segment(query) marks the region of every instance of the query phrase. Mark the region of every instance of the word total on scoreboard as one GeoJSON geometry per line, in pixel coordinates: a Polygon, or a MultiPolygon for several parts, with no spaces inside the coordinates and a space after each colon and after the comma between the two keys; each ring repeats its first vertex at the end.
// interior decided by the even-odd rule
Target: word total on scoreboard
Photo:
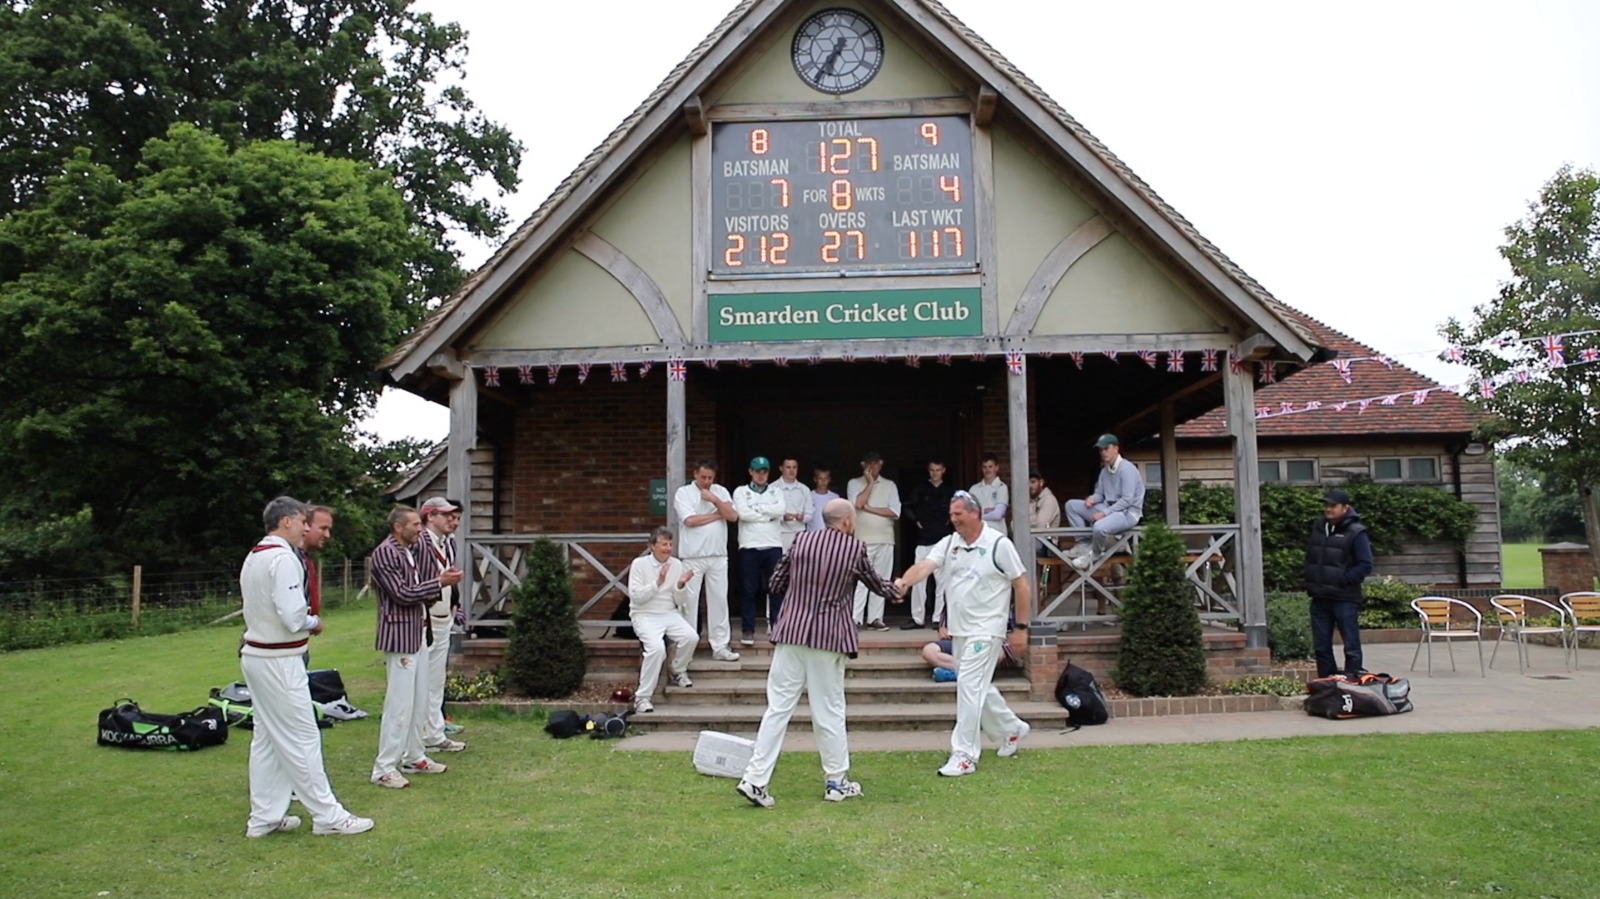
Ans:
{"type": "Polygon", "coordinates": [[[711,275],[721,277],[790,274],[976,270],[976,260],[970,122],[962,116],[715,124],[712,136],[711,275]]]}

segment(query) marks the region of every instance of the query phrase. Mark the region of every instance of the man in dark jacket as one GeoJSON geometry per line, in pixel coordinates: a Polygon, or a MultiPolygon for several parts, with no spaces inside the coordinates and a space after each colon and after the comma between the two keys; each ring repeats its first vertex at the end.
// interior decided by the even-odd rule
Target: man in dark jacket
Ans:
{"type": "Polygon", "coordinates": [[[1344,647],[1345,674],[1352,677],[1363,671],[1358,618],[1362,600],[1362,581],[1373,571],[1373,556],[1367,531],[1345,490],[1333,489],[1324,497],[1324,519],[1312,523],[1304,570],[1305,587],[1311,598],[1310,612],[1317,677],[1327,677],[1337,673],[1332,646],[1333,628],[1338,627],[1344,647]]]}

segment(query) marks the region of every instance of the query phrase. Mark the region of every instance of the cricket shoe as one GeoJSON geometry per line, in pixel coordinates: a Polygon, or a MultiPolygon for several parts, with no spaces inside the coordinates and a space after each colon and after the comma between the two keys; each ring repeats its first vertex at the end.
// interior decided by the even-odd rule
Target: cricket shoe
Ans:
{"type": "Polygon", "coordinates": [[[274,833],[287,832],[294,830],[301,826],[302,821],[299,817],[290,815],[282,818],[268,829],[263,831],[253,831],[247,830],[246,836],[250,838],[263,838],[274,833]]]}
{"type": "Polygon", "coordinates": [[[976,769],[975,762],[962,753],[953,753],[945,765],[936,772],[941,776],[950,777],[958,777],[973,773],[976,769]]]}
{"type": "Polygon", "coordinates": [[[774,807],[775,801],[768,793],[765,788],[742,779],[736,786],[736,791],[754,805],[769,809],[774,807]]]}
{"type": "Polygon", "coordinates": [[[1019,748],[1021,741],[1027,737],[1031,730],[1030,725],[1026,722],[1020,722],[1020,726],[1001,743],[996,753],[998,757],[1009,757],[1015,755],[1019,748]]]}
{"type": "Polygon", "coordinates": [[[352,815],[334,824],[325,826],[321,825],[313,825],[313,835],[354,835],[367,832],[373,829],[374,823],[373,819],[352,815]]]}
{"type": "Polygon", "coordinates": [[[467,747],[467,743],[447,738],[439,742],[425,747],[428,752],[459,752],[464,751],[467,747]]]}
{"type": "Polygon", "coordinates": [[[391,771],[379,776],[371,778],[372,783],[379,786],[391,789],[403,789],[410,786],[410,782],[399,771],[391,771]]]}
{"type": "Polygon", "coordinates": [[[832,780],[826,780],[824,800],[832,802],[841,802],[847,799],[861,797],[863,793],[860,783],[845,778],[836,781],[832,780]]]}
{"type": "Polygon", "coordinates": [[[423,774],[428,775],[445,773],[448,766],[425,757],[414,763],[402,764],[399,769],[402,774],[413,775],[423,774]]]}

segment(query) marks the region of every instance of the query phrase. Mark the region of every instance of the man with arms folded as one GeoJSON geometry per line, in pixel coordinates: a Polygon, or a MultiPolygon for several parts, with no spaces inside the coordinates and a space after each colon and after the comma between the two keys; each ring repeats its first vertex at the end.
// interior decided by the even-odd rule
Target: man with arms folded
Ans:
{"type": "MultiPolygon", "coordinates": [[[[450,738],[446,732],[443,705],[449,653],[449,635],[460,608],[459,586],[446,584],[428,610],[430,628],[435,640],[428,648],[428,712],[423,725],[423,744],[426,752],[459,752],[467,749],[467,743],[450,738]]],[[[433,497],[423,503],[420,510],[425,526],[421,536],[422,546],[431,555],[439,571],[456,568],[456,546],[453,536],[460,524],[460,506],[443,497],[433,497]]]]}
{"type": "Polygon", "coordinates": [[[813,516],[814,510],[811,490],[797,480],[798,460],[792,457],[786,457],[780,461],[780,480],[773,486],[784,496],[785,512],[782,522],[781,537],[783,550],[787,553],[795,536],[807,530],[807,523],[813,516]]]}
{"type": "Polygon", "coordinates": [[[781,492],[769,484],[770,463],[764,455],[752,458],[749,468],[750,483],[737,488],[733,495],[734,507],[739,519],[740,566],[742,610],[742,645],[751,646],[754,642],[758,600],[765,596],[765,613],[769,637],[782,597],[769,591],[768,584],[783,551],[781,526],[786,514],[785,499],[781,492]]]}
{"type": "Polygon", "coordinates": [[[710,460],[702,460],[696,464],[691,483],[682,486],[674,493],[674,507],[680,526],[678,546],[682,560],[694,574],[685,591],[684,605],[679,608],[691,628],[698,628],[699,593],[703,582],[705,589],[708,638],[716,661],[739,661],[740,655],[729,648],[731,636],[727,593],[728,577],[727,524],[739,518],[727,490],[715,483],[716,463],[710,460]]]}
{"type": "Polygon", "coordinates": [[[243,679],[252,696],[254,719],[248,770],[251,811],[245,836],[258,838],[300,827],[300,818],[286,814],[293,792],[312,816],[314,835],[350,835],[369,831],[375,822],[349,813],[335,798],[326,774],[321,739],[310,700],[304,655],[310,636],[322,633],[321,617],[311,614],[305,593],[305,571],[299,554],[306,525],[306,508],[300,501],[285,496],[273,500],[263,512],[266,535],[246,557],[240,575],[245,631],[239,654],[243,679]]]}

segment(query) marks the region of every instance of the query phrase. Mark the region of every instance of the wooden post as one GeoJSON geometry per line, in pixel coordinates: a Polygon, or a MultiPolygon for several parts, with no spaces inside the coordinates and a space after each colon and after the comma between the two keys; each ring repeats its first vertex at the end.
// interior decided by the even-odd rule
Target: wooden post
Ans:
{"type": "Polygon", "coordinates": [[[1011,535],[1022,563],[1032,594],[1027,619],[1031,620],[1038,607],[1038,587],[1034,547],[1029,513],[1028,476],[1029,469],[1028,378],[1027,356],[1022,357],[1023,370],[1021,374],[1007,374],[1009,440],[1010,488],[1011,535]]]}
{"type": "Polygon", "coordinates": [[[1249,365],[1235,372],[1231,358],[1224,372],[1225,406],[1229,432],[1233,446],[1236,519],[1238,526],[1236,587],[1241,613],[1241,622],[1249,648],[1268,646],[1268,633],[1266,624],[1259,472],[1252,379],[1249,365]]]}
{"type": "Polygon", "coordinates": [[[477,386],[472,369],[466,368],[462,378],[451,383],[449,392],[450,410],[450,428],[448,452],[447,483],[448,496],[461,503],[460,522],[457,531],[457,563],[463,571],[463,577],[458,586],[459,594],[470,618],[472,614],[472,601],[475,595],[473,581],[475,566],[470,542],[474,533],[473,512],[471,454],[476,445],[477,419],[477,386]]]}
{"type": "Polygon", "coordinates": [[[669,527],[677,528],[678,524],[674,500],[675,491],[687,481],[687,442],[686,385],[684,381],[674,380],[669,373],[666,395],[666,489],[667,523],[669,527]]]}
{"type": "Polygon", "coordinates": [[[351,579],[352,567],[350,558],[347,555],[344,559],[342,569],[342,594],[341,601],[347,603],[350,599],[351,579]]]}
{"type": "Polygon", "coordinates": [[[1165,520],[1168,525],[1175,527],[1181,523],[1179,501],[1180,476],[1175,429],[1176,429],[1174,404],[1171,398],[1163,398],[1159,405],[1161,437],[1160,449],[1161,479],[1165,520]]]}
{"type": "Polygon", "coordinates": [[[133,629],[138,629],[140,620],[142,582],[142,565],[133,566],[131,598],[131,621],[133,629]]]}

